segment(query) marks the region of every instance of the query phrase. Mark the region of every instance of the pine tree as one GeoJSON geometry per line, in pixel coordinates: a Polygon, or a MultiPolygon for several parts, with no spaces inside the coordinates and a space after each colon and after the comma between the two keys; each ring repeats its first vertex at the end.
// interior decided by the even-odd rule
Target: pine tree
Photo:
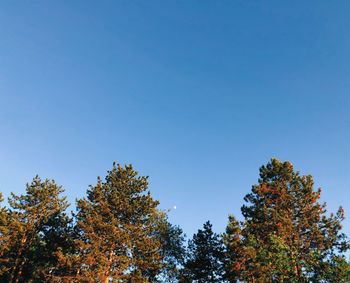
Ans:
{"type": "Polygon", "coordinates": [[[7,243],[6,238],[7,240],[8,228],[8,220],[9,214],[7,209],[1,205],[1,204],[4,200],[2,193],[0,192],[0,259],[2,254],[5,250],[5,244],[7,243]]]}
{"type": "Polygon", "coordinates": [[[199,229],[198,231],[189,242],[188,247],[188,255],[180,278],[180,282],[190,282],[205,283],[224,282],[224,266],[225,256],[223,242],[219,235],[213,232],[211,223],[208,221],[203,225],[203,229],[199,229]]]}
{"type": "Polygon", "coordinates": [[[150,282],[160,271],[162,267],[161,244],[157,230],[158,224],[162,214],[157,208],[158,202],[152,198],[148,189],[148,178],[137,174],[131,165],[123,167],[115,164],[108,173],[104,183],[99,177],[96,185],[89,188],[87,192],[87,197],[77,201],[76,226],[78,237],[75,242],[76,250],[74,254],[68,255],[61,254],[61,263],[70,272],[69,276],[64,276],[57,279],[72,282],[101,282],[106,283],[112,280],[119,282],[150,282]]]}
{"type": "Polygon", "coordinates": [[[0,283],[3,276],[3,275],[7,273],[8,269],[7,264],[8,260],[5,255],[8,251],[10,245],[9,224],[9,214],[8,209],[4,208],[6,207],[1,206],[1,204],[4,200],[2,195],[0,192],[0,283]]]}
{"type": "Polygon", "coordinates": [[[66,273],[66,270],[60,268],[59,259],[59,254],[66,254],[74,252],[74,244],[73,240],[75,236],[72,224],[72,219],[62,212],[57,212],[50,217],[46,223],[42,225],[39,234],[39,236],[34,244],[31,258],[32,266],[32,274],[33,282],[51,282],[54,275],[66,273]]]}
{"type": "Polygon", "coordinates": [[[18,283],[19,282],[45,282],[47,276],[50,271],[57,263],[57,259],[54,255],[57,250],[53,246],[47,247],[48,242],[44,233],[45,225],[47,228],[56,217],[64,218],[64,211],[69,206],[65,198],[59,196],[64,190],[53,181],[49,180],[42,181],[37,175],[33,180],[31,184],[27,184],[26,190],[26,194],[18,196],[12,193],[9,199],[9,204],[10,208],[6,213],[6,237],[2,240],[5,247],[2,251],[0,259],[3,263],[0,276],[0,282],[18,283]]]}
{"type": "Polygon", "coordinates": [[[172,225],[168,220],[167,217],[162,217],[159,222],[157,230],[158,235],[161,244],[161,248],[162,268],[157,276],[153,281],[166,282],[178,282],[177,279],[179,275],[180,270],[184,263],[185,255],[186,250],[184,245],[185,237],[182,230],[179,226],[172,225]]]}
{"type": "Polygon", "coordinates": [[[244,221],[240,223],[231,215],[224,239],[228,252],[229,260],[227,266],[230,281],[235,282],[239,280],[247,282],[343,282],[347,265],[344,254],[349,248],[346,236],[341,232],[341,223],[344,218],[344,212],[341,207],[335,215],[327,216],[326,205],[319,203],[321,189],[314,190],[312,176],[302,176],[294,170],[291,162],[281,162],[273,158],[270,163],[260,168],[260,178],[257,185],[253,186],[252,191],[244,198],[247,204],[242,207],[244,221]]]}

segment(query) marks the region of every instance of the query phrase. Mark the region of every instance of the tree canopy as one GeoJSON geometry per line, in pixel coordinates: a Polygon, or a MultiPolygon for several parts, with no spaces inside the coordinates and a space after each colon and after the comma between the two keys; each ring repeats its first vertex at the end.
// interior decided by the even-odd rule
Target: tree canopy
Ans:
{"type": "Polygon", "coordinates": [[[185,262],[181,277],[179,282],[213,283],[218,282],[223,282],[224,278],[224,265],[225,257],[223,241],[219,235],[213,232],[211,223],[208,221],[203,225],[203,229],[199,229],[197,233],[193,235],[193,239],[189,241],[188,248],[187,258],[185,262]]]}
{"type": "Polygon", "coordinates": [[[346,261],[344,254],[349,248],[346,236],[341,232],[341,223],[344,219],[344,211],[340,207],[336,214],[327,214],[326,205],[319,202],[321,189],[315,190],[312,176],[303,176],[296,172],[290,162],[282,162],[273,158],[267,165],[260,168],[260,177],[257,184],[252,187],[252,191],[244,199],[246,204],[241,207],[244,221],[238,222],[234,216],[230,216],[224,239],[228,252],[228,258],[227,271],[232,282],[240,281],[256,282],[340,282],[344,276],[346,261]]]}
{"type": "Polygon", "coordinates": [[[75,253],[67,256],[61,255],[62,261],[72,268],[72,274],[66,279],[70,282],[94,282],[98,281],[105,282],[118,278],[126,281],[147,282],[156,277],[162,266],[161,249],[161,244],[156,231],[158,222],[163,216],[157,208],[158,204],[151,196],[148,190],[148,177],[138,176],[137,172],[130,166],[121,167],[120,165],[114,165],[107,175],[104,182],[99,177],[96,185],[90,187],[87,192],[87,197],[77,201],[76,228],[78,237],[75,241],[75,253]]]}
{"type": "Polygon", "coordinates": [[[4,198],[0,191],[0,283],[45,282],[127,283],[166,282],[192,283],[242,282],[350,282],[350,265],[346,258],[349,247],[348,237],[341,231],[345,211],[340,207],[336,213],[328,213],[325,203],[320,203],[321,189],[315,189],[313,178],[309,175],[305,176],[294,170],[292,163],[273,159],[260,168],[260,178],[245,197],[241,216],[230,215],[226,230],[223,234],[216,233],[208,220],[185,245],[186,237],[181,228],[171,223],[166,211],[159,209],[159,201],[153,198],[149,189],[148,177],[139,175],[131,165],[122,166],[115,164],[103,180],[98,177],[96,183],[87,189],[86,196],[77,200],[75,213],[67,214],[68,203],[63,194],[65,190],[54,181],[36,176],[26,187],[24,194],[18,195],[12,193],[4,206],[4,198]]]}
{"type": "Polygon", "coordinates": [[[63,238],[64,234],[62,230],[57,230],[61,224],[63,229],[68,225],[69,220],[64,212],[68,206],[66,198],[61,196],[63,189],[51,180],[42,181],[37,175],[31,183],[26,185],[26,194],[17,196],[18,195],[12,194],[8,201],[10,209],[6,210],[2,208],[1,213],[1,247],[0,260],[2,264],[0,271],[1,282],[42,282],[54,267],[58,263],[54,253],[65,246],[63,238]]]}

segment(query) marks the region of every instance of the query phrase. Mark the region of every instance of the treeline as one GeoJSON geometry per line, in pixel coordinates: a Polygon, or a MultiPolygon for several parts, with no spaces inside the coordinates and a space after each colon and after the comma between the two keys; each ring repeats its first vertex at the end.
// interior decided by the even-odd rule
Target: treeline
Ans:
{"type": "MultiPolygon", "coordinates": [[[[241,209],[244,220],[238,221],[233,215],[229,216],[226,231],[219,235],[213,231],[209,221],[187,242],[181,228],[170,223],[165,212],[158,208],[159,202],[153,199],[148,188],[148,178],[140,175],[130,166],[114,165],[103,181],[99,177],[96,184],[88,188],[86,197],[77,200],[75,212],[71,215],[67,213],[68,203],[63,195],[64,189],[51,180],[42,180],[37,176],[28,184],[24,195],[11,194],[6,206],[0,205],[0,282],[131,282],[198,282],[202,283],[219,282],[350,282],[349,265],[345,255],[349,248],[348,240],[342,232],[341,222],[345,219],[342,207],[334,214],[327,213],[325,204],[319,202],[321,190],[315,190],[312,177],[299,175],[290,163],[273,159],[266,165],[261,167],[258,182],[244,198],[245,203],[241,209]]],[[[0,204],[4,199],[0,193],[0,204]]]]}

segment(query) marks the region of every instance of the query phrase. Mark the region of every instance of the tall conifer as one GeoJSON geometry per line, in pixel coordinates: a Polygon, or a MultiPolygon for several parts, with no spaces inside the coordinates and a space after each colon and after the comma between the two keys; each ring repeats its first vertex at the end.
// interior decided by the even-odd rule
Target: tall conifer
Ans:
{"type": "Polygon", "coordinates": [[[225,259],[224,246],[221,237],[217,234],[213,232],[211,223],[208,221],[203,225],[203,229],[199,229],[198,231],[189,242],[188,246],[187,257],[182,274],[180,278],[180,282],[188,283],[186,282],[209,283],[224,282],[224,263],[225,259]]]}
{"type": "Polygon", "coordinates": [[[341,207],[336,214],[327,214],[326,205],[319,203],[321,189],[314,190],[314,183],[311,176],[303,176],[296,172],[290,162],[281,162],[273,158],[270,163],[260,168],[260,178],[257,185],[253,186],[252,191],[244,198],[247,204],[242,207],[244,221],[240,223],[231,215],[224,238],[230,259],[227,268],[231,283],[239,280],[251,282],[342,282],[347,264],[344,257],[344,253],[349,247],[346,237],[341,231],[342,227],[341,223],[344,218],[344,212],[341,207]]]}
{"type": "Polygon", "coordinates": [[[10,208],[5,214],[6,220],[5,233],[1,232],[2,235],[6,234],[6,237],[1,239],[6,248],[1,251],[0,259],[3,263],[1,268],[0,281],[12,283],[25,282],[45,282],[50,270],[55,267],[55,251],[54,246],[50,246],[50,251],[46,248],[47,241],[45,241],[44,228],[50,226],[50,221],[57,217],[63,217],[64,212],[68,205],[66,198],[59,195],[64,191],[54,181],[48,180],[42,181],[37,175],[30,184],[27,184],[26,190],[26,194],[18,196],[13,193],[9,199],[9,204],[10,208]]]}
{"type": "Polygon", "coordinates": [[[184,245],[185,237],[182,230],[179,226],[173,225],[168,221],[167,217],[163,217],[159,222],[157,232],[161,244],[161,248],[162,268],[156,278],[157,278],[159,282],[178,282],[177,279],[179,277],[179,273],[184,263],[186,250],[184,245]]]}
{"type": "Polygon", "coordinates": [[[4,200],[1,192],[0,191],[0,281],[1,283],[2,279],[8,271],[8,267],[7,265],[8,259],[6,255],[8,250],[10,246],[9,223],[10,219],[8,209],[7,209],[1,205],[1,204],[4,200]]]}
{"type": "Polygon", "coordinates": [[[77,204],[76,224],[79,237],[76,241],[76,253],[69,256],[61,255],[62,264],[72,268],[70,277],[62,278],[69,282],[101,282],[106,283],[110,280],[115,280],[123,282],[149,282],[158,274],[162,266],[161,251],[161,243],[157,231],[158,220],[162,215],[157,208],[158,202],[152,198],[148,189],[148,177],[140,176],[131,166],[114,165],[107,175],[104,182],[99,177],[96,185],[89,188],[87,192],[87,198],[79,199],[77,204]]]}

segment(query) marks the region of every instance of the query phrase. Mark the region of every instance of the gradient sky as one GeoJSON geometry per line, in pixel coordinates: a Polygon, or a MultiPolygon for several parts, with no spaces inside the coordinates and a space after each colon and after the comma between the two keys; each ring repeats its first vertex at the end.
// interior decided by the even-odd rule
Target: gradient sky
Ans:
{"type": "MultiPolygon", "coordinates": [[[[301,173],[314,175],[316,185],[323,188],[323,196],[332,211],[342,204],[350,215],[350,30],[350,1],[193,1],[0,1],[0,189],[7,197],[10,191],[22,194],[26,183],[38,174],[44,178],[53,178],[65,188],[71,202],[84,195],[89,184],[95,184],[97,175],[104,176],[114,161],[132,164],[141,174],[150,176],[150,190],[164,209],[177,205],[177,210],[169,212],[171,221],[180,225],[189,236],[207,220],[212,221],[217,232],[223,232],[229,212],[239,215],[244,196],[258,179],[258,168],[272,157],[291,161],[301,173]]],[[[350,233],[350,219],[345,224],[345,232],[350,233]]]]}

